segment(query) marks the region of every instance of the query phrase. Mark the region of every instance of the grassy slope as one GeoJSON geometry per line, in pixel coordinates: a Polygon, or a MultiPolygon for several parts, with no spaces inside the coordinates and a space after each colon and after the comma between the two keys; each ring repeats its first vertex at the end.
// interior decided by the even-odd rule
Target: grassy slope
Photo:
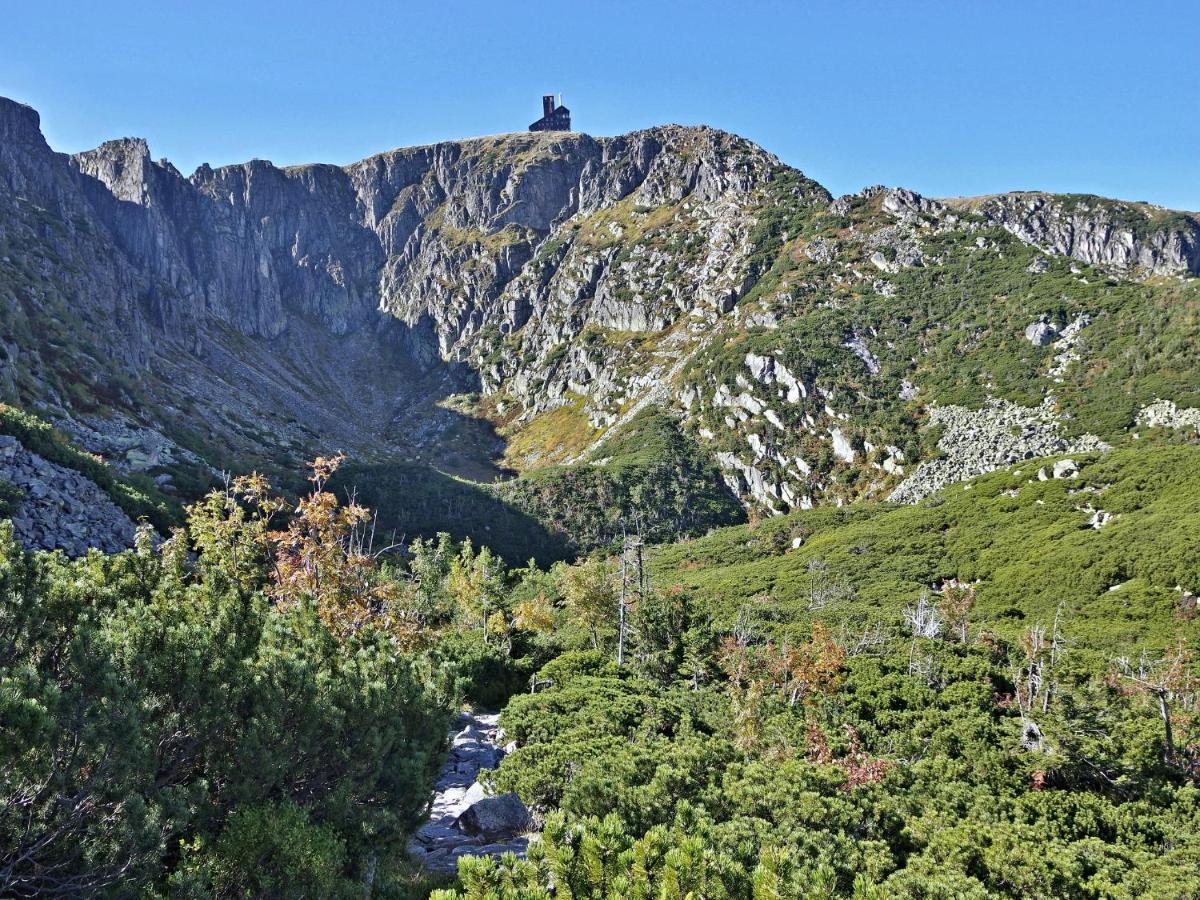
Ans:
{"type": "Polygon", "coordinates": [[[604,443],[588,464],[547,468],[501,485],[498,493],[523,510],[560,530],[578,550],[607,545],[620,536],[622,527],[641,531],[648,540],[661,541],[702,533],[712,527],[744,521],[743,509],[724,483],[717,468],[696,443],[682,433],[672,417],[651,407],[638,415],[620,433],[604,443]]]}
{"type": "Polygon", "coordinates": [[[736,523],[745,517],[741,507],[725,486],[717,470],[692,441],[680,433],[672,417],[649,409],[603,447],[604,464],[545,468],[499,484],[487,485],[453,477],[432,468],[400,463],[350,464],[337,474],[332,486],[341,494],[354,490],[359,501],[379,512],[378,531],[381,541],[445,532],[492,548],[514,566],[534,557],[542,565],[607,545],[620,535],[623,521],[634,531],[639,520],[648,539],[661,541],[701,533],[712,527],[736,523]]]}
{"type": "Polygon", "coordinates": [[[1179,611],[1179,585],[1194,592],[1200,585],[1200,446],[1161,446],[1082,458],[1078,479],[1038,481],[1039,461],[985,476],[965,487],[958,484],[919,506],[866,505],[842,509],[820,509],[734,528],[659,549],[652,560],[658,584],[678,583],[713,603],[721,616],[730,620],[744,603],[757,605],[783,629],[809,621],[815,615],[807,610],[810,561],[823,560],[831,574],[848,577],[855,588],[856,599],[815,614],[826,619],[900,621],[901,610],[925,591],[952,577],[979,582],[976,619],[1005,637],[1014,637],[1029,624],[1050,624],[1061,602],[1066,632],[1081,648],[1128,653],[1135,645],[1166,646],[1181,628],[1195,640],[1199,628],[1179,611]],[[1117,515],[1099,531],[1088,526],[1088,503],[1117,515]],[[796,536],[806,537],[800,549],[790,549],[796,536]]]}

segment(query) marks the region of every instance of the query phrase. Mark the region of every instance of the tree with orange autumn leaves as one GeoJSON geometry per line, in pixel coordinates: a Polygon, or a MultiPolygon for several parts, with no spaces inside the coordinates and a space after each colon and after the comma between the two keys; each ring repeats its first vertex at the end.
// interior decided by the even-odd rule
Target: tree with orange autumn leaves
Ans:
{"type": "Polygon", "coordinates": [[[840,683],[846,652],[823,621],[813,621],[808,640],[795,642],[786,640],[755,642],[753,629],[743,611],[739,616],[732,633],[724,636],[718,644],[718,663],[727,676],[734,707],[736,743],[745,750],[760,744],[766,702],[772,693],[790,708],[802,703],[809,707],[821,696],[835,693],[840,683]]]}
{"type": "Polygon", "coordinates": [[[743,686],[757,681],[777,691],[790,707],[820,694],[832,693],[837,687],[846,652],[823,621],[813,621],[809,640],[797,642],[769,640],[759,644],[751,643],[749,632],[737,630],[721,639],[719,647],[720,666],[735,686],[743,686]]]}
{"type": "Polygon", "coordinates": [[[417,638],[417,624],[403,611],[399,582],[383,576],[371,546],[371,512],[352,500],[344,504],[324,487],[345,457],[339,454],[313,460],[309,478],[314,490],[300,499],[282,529],[273,525],[288,506],[273,493],[264,475],[254,474],[233,478],[224,490],[213,492],[199,504],[202,514],[192,522],[191,535],[203,557],[236,574],[254,570],[238,563],[256,556],[268,561],[266,585],[245,584],[244,588],[261,587],[274,604],[282,609],[312,602],[322,622],[333,635],[344,638],[369,625],[385,631],[407,647],[417,638]]]}

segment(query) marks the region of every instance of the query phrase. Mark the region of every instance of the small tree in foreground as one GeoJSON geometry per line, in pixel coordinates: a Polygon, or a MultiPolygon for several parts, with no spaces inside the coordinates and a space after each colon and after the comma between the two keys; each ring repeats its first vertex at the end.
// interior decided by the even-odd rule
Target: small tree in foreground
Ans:
{"type": "Polygon", "coordinates": [[[1177,766],[1182,762],[1177,748],[1173,718],[1181,711],[1192,711],[1196,704],[1197,680],[1195,673],[1195,654],[1181,644],[1160,658],[1151,658],[1143,651],[1135,665],[1126,657],[1119,658],[1114,662],[1119,675],[1136,692],[1153,699],[1163,724],[1163,762],[1169,766],[1177,766]]]}
{"type": "Polygon", "coordinates": [[[586,629],[590,636],[595,650],[601,650],[603,637],[611,631],[616,615],[616,597],[607,563],[603,558],[597,557],[584,562],[564,567],[560,570],[560,586],[566,608],[575,622],[586,629]]]}
{"type": "Polygon", "coordinates": [[[357,631],[369,622],[409,642],[415,633],[415,626],[398,615],[398,583],[379,574],[376,558],[370,551],[369,531],[370,511],[354,502],[341,506],[336,496],[323,488],[345,458],[340,454],[332,457],[318,457],[311,465],[310,481],[314,486],[313,492],[299,502],[286,528],[267,535],[274,546],[274,577],[268,593],[282,609],[308,599],[315,603],[322,621],[332,633],[343,637],[357,631]]]}

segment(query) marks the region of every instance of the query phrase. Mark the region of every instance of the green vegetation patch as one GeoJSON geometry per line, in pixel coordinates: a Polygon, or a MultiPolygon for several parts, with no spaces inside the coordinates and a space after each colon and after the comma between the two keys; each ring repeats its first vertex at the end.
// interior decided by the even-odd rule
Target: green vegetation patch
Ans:
{"type": "Polygon", "coordinates": [[[656,549],[651,566],[660,584],[679,584],[708,603],[723,620],[732,621],[743,606],[764,609],[786,629],[821,617],[855,623],[896,619],[902,609],[951,578],[977,584],[976,614],[982,624],[1009,639],[1031,624],[1049,625],[1057,614],[1076,645],[1102,655],[1138,643],[1163,649],[1176,639],[1179,626],[1194,637],[1200,633],[1181,605],[1186,593],[1200,590],[1200,446],[1179,446],[1074,457],[1082,466],[1078,478],[1038,480],[1039,460],[946,488],[939,495],[915,506],[874,505],[805,511],[656,549]],[[837,605],[810,609],[813,583],[844,577],[853,591],[837,605]],[[1098,530],[1089,524],[1098,509],[1114,516],[1098,530]]]}
{"type": "Polygon", "coordinates": [[[656,542],[703,533],[711,528],[743,521],[744,511],[723,480],[718,469],[696,443],[680,431],[677,421],[667,413],[649,407],[593,452],[591,462],[535,471],[496,486],[497,494],[561,534],[567,545],[579,551],[608,546],[625,533],[641,533],[645,540],[656,542]]]}

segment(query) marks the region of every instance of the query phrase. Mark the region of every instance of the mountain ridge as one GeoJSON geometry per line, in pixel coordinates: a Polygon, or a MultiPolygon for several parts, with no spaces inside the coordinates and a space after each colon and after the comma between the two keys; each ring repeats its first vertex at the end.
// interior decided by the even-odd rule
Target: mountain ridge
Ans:
{"type": "MultiPolygon", "coordinates": [[[[726,486],[749,509],[768,513],[886,496],[919,464],[949,452],[926,425],[932,407],[949,404],[986,419],[991,400],[1049,410],[1046,427],[1072,439],[1119,440],[1155,400],[1197,404],[1167,347],[1187,324],[1200,262],[1200,221],[1193,215],[1100,198],[1030,192],[941,200],[882,185],[839,198],[749,140],[706,126],[662,126],[604,139],[577,133],[514,133],[384,151],[343,167],[318,163],[280,168],[260,159],[183,175],[167,161],[154,162],[144,138],[122,138],[71,156],[48,147],[35,109],[0,99],[0,305],[6,310],[0,385],[8,402],[36,411],[119,468],[181,479],[180,466],[295,471],[304,456],[341,448],[366,461],[430,465],[482,481],[571,463],[604,467],[603,446],[648,407],[661,409],[719,467],[726,486]],[[1161,319],[1141,349],[1158,360],[1138,374],[1114,357],[1152,312],[1161,319]],[[1096,398],[1119,389],[1137,402],[1102,416],[1096,398]],[[1119,374],[1090,372],[1085,357],[1119,374]]],[[[1048,432],[1035,440],[969,449],[972,472],[1012,463],[1008,456],[1058,440],[1048,432]]]]}

